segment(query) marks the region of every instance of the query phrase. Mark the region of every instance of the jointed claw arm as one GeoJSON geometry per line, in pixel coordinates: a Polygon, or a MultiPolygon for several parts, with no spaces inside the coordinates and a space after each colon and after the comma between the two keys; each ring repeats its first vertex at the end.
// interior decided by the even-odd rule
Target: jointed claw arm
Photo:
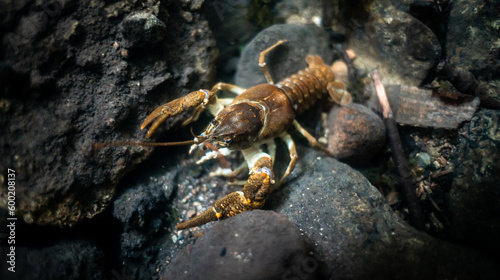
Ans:
{"type": "Polygon", "coordinates": [[[213,207],[205,211],[201,214],[191,219],[176,226],[178,230],[202,225],[209,222],[234,216],[242,212],[260,208],[262,208],[270,192],[270,187],[274,183],[271,159],[264,157],[257,161],[254,167],[251,171],[250,177],[245,184],[242,191],[233,192],[220,199],[215,202],[213,207]]]}
{"type": "Polygon", "coordinates": [[[231,84],[223,83],[218,83],[210,90],[200,89],[200,90],[192,92],[185,96],[174,100],[159,107],[150,114],[141,125],[141,129],[143,129],[151,123],[153,123],[147,134],[147,138],[150,138],[159,125],[165,121],[169,117],[177,115],[190,108],[196,107],[195,111],[192,116],[183,123],[184,126],[191,122],[196,120],[201,112],[208,107],[211,114],[215,116],[226,104],[227,100],[220,100],[216,97],[219,91],[228,91],[237,94],[243,93],[244,89],[231,84]]]}
{"type": "Polygon", "coordinates": [[[184,97],[176,99],[159,107],[150,114],[141,125],[141,129],[143,129],[151,123],[153,123],[149,130],[147,134],[147,139],[151,136],[161,123],[163,123],[168,117],[177,115],[190,108],[195,107],[201,106],[203,107],[208,104],[215,101],[216,97],[215,93],[213,91],[203,90],[192,92],[184,97]]]}

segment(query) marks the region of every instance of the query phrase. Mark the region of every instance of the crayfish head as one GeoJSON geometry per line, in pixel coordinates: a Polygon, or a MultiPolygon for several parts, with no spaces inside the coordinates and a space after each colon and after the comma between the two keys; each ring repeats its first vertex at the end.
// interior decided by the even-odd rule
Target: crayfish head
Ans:
{"type": "Polygon", "coordinates": [[[213,143],[217,147],[225,147],[231,149],[245,149],[250,147],[256,140],[264,124],[264,113],[260,106],[245,102],[241,103],[233,104],[220,111],[205,131],[206,141],[213,143]]]}

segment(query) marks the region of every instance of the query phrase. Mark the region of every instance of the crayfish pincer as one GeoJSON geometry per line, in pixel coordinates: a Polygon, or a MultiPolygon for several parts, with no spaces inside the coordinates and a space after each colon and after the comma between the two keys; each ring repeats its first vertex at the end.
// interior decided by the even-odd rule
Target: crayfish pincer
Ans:
{"type": "Polygon", "coordinates": [[[293,126],[306,138],[311,145],[329,153],[294,119],[297,115],[310,108],[316,101],[322,99],[327,93],[339,104],[350,104],[351,98],[343,83],[335,80],[335,76],[330,66],[325,64],[320,57],[311,55],[306,56],[308,67],[274,85],[265,61],[266,54],[287,41],[282,39],[259,54],[259,65],[268,82],[246,89],[226,83],[218,83],[210,90],[202,89],[172,101],[159,107],[148,116],[140,128],[144,128],[151,124],[147,137],[151,136],[161,123],[172,116],[194,107],[193,115],[183,123],[184,125],[196,120],[203,110],[208,110],[214,117],[203,132],[190,141],[166,143],[126,142],[95,144],[95,148],[126,145],[147,146],[164,146],[192,144],[191,151],[207,146],[215,148],[200,159],[198,163],[214,158],[223,150],[241,150],[245,160],[244,164],[235,170],[220,169],[214,174],[229,177],[235,176],[247,167],[249,171],[249,176],[242,190],[231,193],[216,201],[212,207],[199,215],[178,225],[176,229],[183,229],[234,216],[244,211],[262,208],[269,194],[279,187],[295,167],[297,156],[295,144],[287,130],[293,126]],[[276,150],[275,139],[280,138],[286,145],[289,152],[290,161],[283,175],[276,182],[273,166],[276,150]],[[235,99],[218,98],[217,94],[221,91],[227,91],[236,95],[235,99]],[[266,146],[266,153],[261,149],[266,146]]]}

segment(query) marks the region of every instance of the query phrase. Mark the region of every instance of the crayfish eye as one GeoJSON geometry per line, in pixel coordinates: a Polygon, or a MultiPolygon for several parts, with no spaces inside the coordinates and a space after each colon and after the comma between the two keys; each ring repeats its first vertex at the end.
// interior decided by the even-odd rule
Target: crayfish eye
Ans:
{"type": "Polygon", "coordinates": [[[227,138],[223,141],[228,145],[233,141],[229,138],[227,138]]]}

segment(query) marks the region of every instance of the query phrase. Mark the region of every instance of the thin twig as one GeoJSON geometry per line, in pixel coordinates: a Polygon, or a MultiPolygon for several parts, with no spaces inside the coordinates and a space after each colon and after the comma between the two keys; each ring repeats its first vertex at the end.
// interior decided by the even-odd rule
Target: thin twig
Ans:
{"type": "Polygon", "coordinates": [[[412,182],[412,177],[409,165],[404,154],[396,123],[394,119],[386,93],[377,70],[375,69],[371,74],[373,79],[377,95],[382,108],[383,118],[386,127],[387,133],[391,147],[392,156],[396,164],[398,172],[401,178],[402,186],[402,190],[407,200],[410,218],[410,222],[416,229],[423,230],[424,228],[424,221],[422,211],[417,197],[415,188],[412,182]]]}

